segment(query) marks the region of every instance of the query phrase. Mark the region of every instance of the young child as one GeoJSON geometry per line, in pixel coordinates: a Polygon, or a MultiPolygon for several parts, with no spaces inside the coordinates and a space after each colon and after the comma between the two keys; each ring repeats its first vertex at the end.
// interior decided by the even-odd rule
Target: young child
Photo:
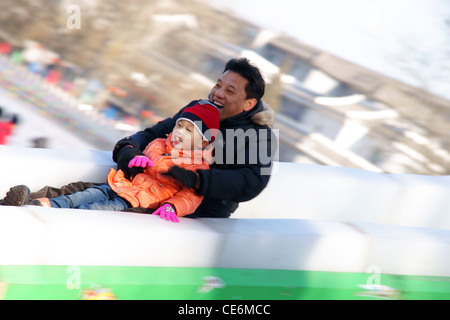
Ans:
{"type": "Polygon", "coordinates": [[[219,129],[219,113],[217,108],[207,100],[201,100],[196,105],[186,108],[178,119],[172,132],[166,139],[156,139],[147,145],[143,152],[145,156],[136,156],[129,163],[129,167],[143,167],[144,171],[131,178],[127,179],[122,171],[111,169],[107,177],[107,183],[67,195],[63,195],[53,198],[41,198],[30,203],[50,207],[101,210],[123,210],[132,207],[140,207],[158,209],[152,213],[159,215],[169,221],[179,222],[178,218],[194,212],[204,197],[197,194],[193,188],[187,188],[167,173],[171,167],[178,166],[188,170],[208,169],[212,159],[212,142],[219,129]]]}

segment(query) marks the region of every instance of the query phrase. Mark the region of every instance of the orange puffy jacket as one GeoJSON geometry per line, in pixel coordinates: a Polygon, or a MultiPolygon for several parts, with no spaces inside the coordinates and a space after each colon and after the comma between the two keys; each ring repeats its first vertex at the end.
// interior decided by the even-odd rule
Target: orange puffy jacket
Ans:
{"type": "Polygon", "coordinates": [[[193,188],[188,188],[182,185],[179,181],[168,175],[164,175],[172,166],[176,165],[188,170],[208,169],[212,159],[212,145],[207,146],[205,149],[189,151],[174,149],[170,135],[165,139],[156,139],[147,145],[144,154],[153,161],[153,166],[145,168],[144,172],[137,175],[131,181],[125,178],[122,170],[117,170],[111,169],[108,175],[107,180],[111,188],[123,198],[130,202],[133,207],[142,207],[156,209],[165,203],[170,203],[175,207],[177,215],[180,217],[194,212],[203,200],[203,196],[198,195],[193,188]]]}

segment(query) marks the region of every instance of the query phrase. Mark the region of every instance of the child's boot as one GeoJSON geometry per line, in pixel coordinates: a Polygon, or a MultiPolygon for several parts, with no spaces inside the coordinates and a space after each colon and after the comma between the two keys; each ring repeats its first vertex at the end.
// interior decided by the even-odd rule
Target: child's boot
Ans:
{"type": "Polygon", "coordinates": [[[3,204],[9,206],[22,206],[26,204],[30,201],[30,189],[25,185],[18,185],[11,188],[10,189],[3,200],[3,204]]]}

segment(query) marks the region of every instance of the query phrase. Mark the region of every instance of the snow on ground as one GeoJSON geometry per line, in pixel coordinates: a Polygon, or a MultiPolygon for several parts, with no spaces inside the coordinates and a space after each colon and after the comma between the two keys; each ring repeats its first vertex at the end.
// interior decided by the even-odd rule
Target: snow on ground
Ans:
{"type": "Polygon", "coordinates": [[[25,66],[12,63],[7,57],[0,56],[0,105],[3,110],[3,114],[19,114],[19,123],[9,142],[10,146],[29,147],[34,147],[38,146],[56,149],[87,149],[108,151],[113,149],[116,142],[130,133],[120,130],[116,128],[117,123],[109,121],[94,111],[86,112],[78,108],[79,101],[62,90],[47,83],[39,76],[28,71],[25,66]],[[35,139],[40,139],[45,143],[37,145],[35,139]]]}
{"type": "Polygon", "coordinates": [[[16,128],[14,133],[9,139],[8,145],[22,147],[34,147],[33,140],[39,138],[45,138],[47,143],[46,147],[56,149],[74,149],[93,150],[97,148],[85,140],[59,125],[48,116],[41,115],[33,110],[33,106],[29,103],[16,97],[13,93],[8,92],[4,88],[0,88],[0,105],[3,109],[4,114],[14,113],[19,115],[19,124],[16,128]]]}

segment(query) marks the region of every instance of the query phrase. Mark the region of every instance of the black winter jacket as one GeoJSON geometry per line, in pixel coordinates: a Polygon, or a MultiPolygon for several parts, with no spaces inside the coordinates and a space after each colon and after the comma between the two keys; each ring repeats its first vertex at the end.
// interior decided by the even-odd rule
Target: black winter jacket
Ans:
{"type": "MultiPolygon", "coordinates": [[[[200,188],[197,192],[205,197],[195,213],[185,217],[229,217],[237,208],[239,202],[251,200],[259,194],[266,186],[269,180],[274,155],[277,149],[277,141],[270,127],[273,121],[273,111],[260,101],[251,110],[243,112],[233,117],[226,119],[220,123],[220,133],[214,142],[214,158],[209,170],[199,170],[200,188]]],[[[196,104],[198,100],[194,100],[183,108],[174,116],[161,121],[152,127],[120,140],[116,145],[113,151],[113,160],[117,163],[117,154],[124,145],[131,145],[142,150],[153,140],[157,138],[165,138],[173,129],[176,121],[185,108],[196,104]]]]}

